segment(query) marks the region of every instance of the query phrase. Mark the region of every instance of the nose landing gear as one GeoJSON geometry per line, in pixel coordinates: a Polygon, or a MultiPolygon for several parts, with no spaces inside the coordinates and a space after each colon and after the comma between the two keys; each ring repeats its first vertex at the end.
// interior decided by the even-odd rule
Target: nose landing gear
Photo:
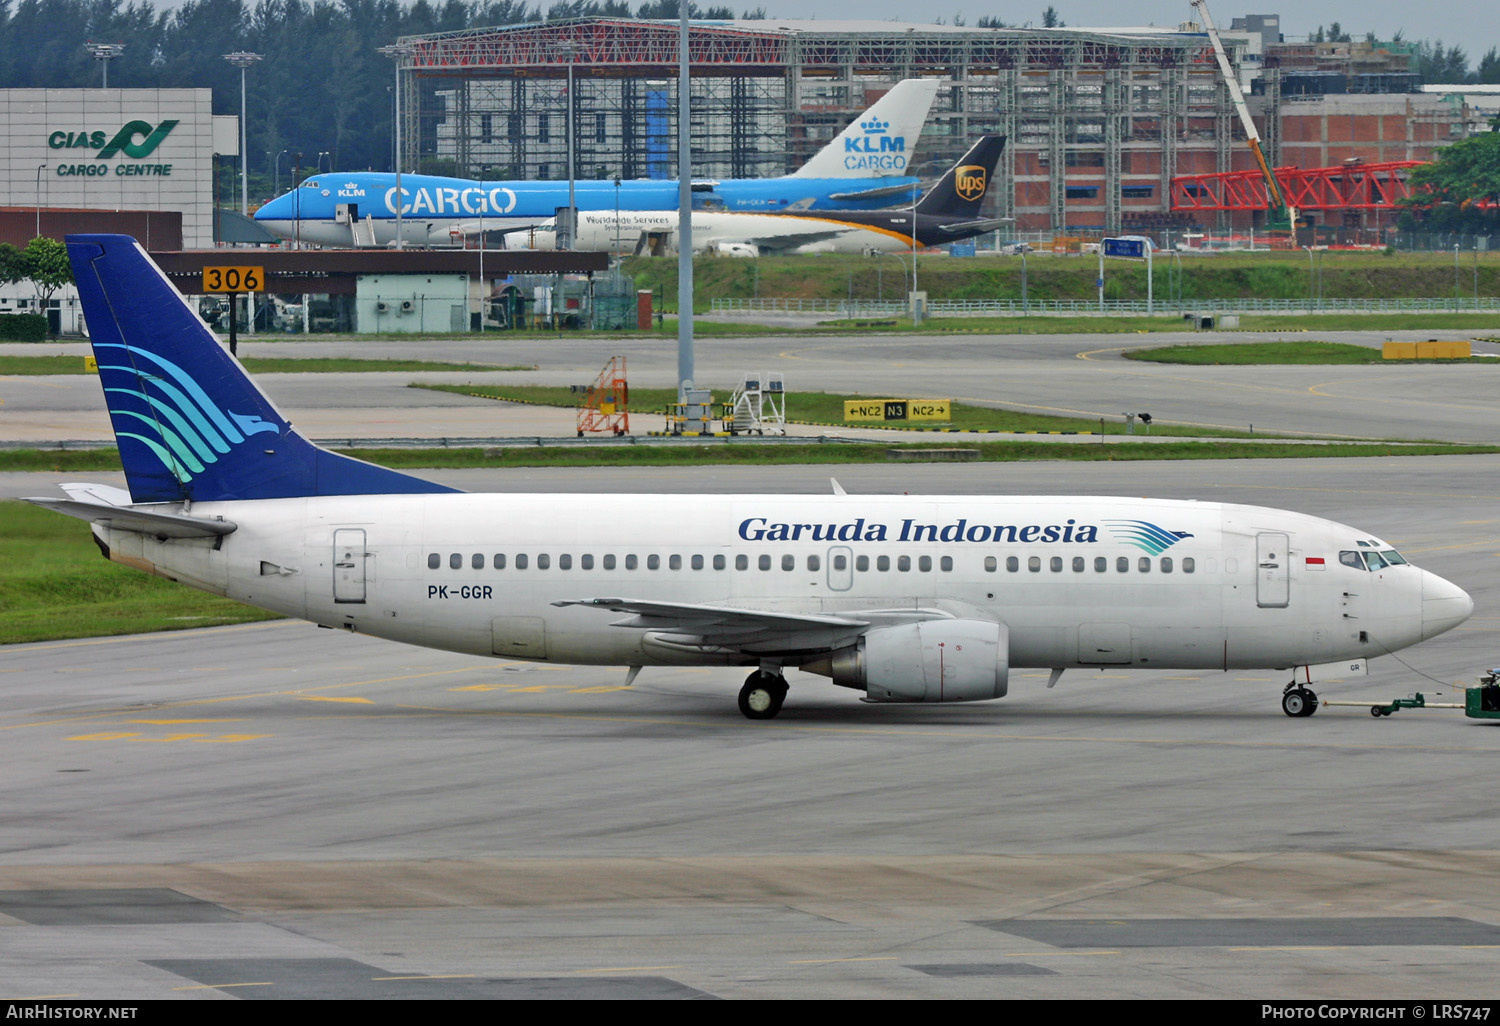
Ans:
{"type": "Polygon", "coordinates": [[[1317,710],[1319,703],[1317,696],[1312,690],[1299,686],[1294,680],[1285,687],[1281,700],[1282,709],[1287,716],[1297,718],[1312,716],[1317,710]]]}

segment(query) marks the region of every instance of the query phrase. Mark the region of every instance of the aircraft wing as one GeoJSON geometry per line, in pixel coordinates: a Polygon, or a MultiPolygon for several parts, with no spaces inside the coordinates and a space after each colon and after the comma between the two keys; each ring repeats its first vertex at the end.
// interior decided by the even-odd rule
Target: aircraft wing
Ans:
{"type": "Polygon", "coordinates": [[[939,230],[952,234],[959,234],[963,233],[978,234],[998,229],[1012,223],[1011,219],[975,219],[967,221],[944,224],[938,226],[939,230]]]}
{"type": "MultiPolygon", "coordinates": [[[[505,235],[529,232],[538,227],[551,226],[552,218],[538,217],[535,223],[530,225],[501,227],[500,219],[486,220],[482,225],[483,232],[486,236],[505,235]]],[[[481,233],[481,220],[477,219],[453,223],[442,230],[452,234],[456,234],[466,238],[477,236],[481,233]]]]}
{"type": "Polygon", "coordinates": [[[595,598],[553,602],[558,607],[575,605],[634,615],[626,619],[613,622],[613,626],[643,629],[654,633],[658,642],[674,647],[695,648],[709,647],[759,653],[795,651],[822,651],[847,646],[871,626],[872,621],[837,615],[786,613],[745,608],[618,598],[595,598]]]}
{"type": "Polygon", "coordinates": [[[916,192],[920,192],[920,187],[914,184],[908,183],[899,185],[883,186],[868,189],[834,193],[830,194],[829,199],[835,201],[862,201],[874,199],[900,197],[909,198],[916,192]]]}
{"type": "Polygon", "coordinates": [[[854,226],[840,228],[829,228],[792,234],[775,234],[756,237],[748,236],[734,241],[756,246],[764,250],[784,250],[814,243],[836,239],[858,229],[854,226]]]}
{"type": "Polygon", "coordinates": [[[223,536],[237,531],[237,524],[223,519],[210,519],[177,513],[158,512],[73,499],[57,499],[42,497],[29,497],[22,500],[59,513],[94,523],[104,524],[110,527],[160,537],[186,538],[223,536]]]}

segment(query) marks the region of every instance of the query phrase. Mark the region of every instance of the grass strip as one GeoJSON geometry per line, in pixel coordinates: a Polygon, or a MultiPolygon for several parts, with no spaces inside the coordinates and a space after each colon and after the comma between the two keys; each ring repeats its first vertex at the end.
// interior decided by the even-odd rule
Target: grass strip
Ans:
{"type": "MultiPolygon", "coordinates": [[[[932,426],[979,432],[1100,433],[1100,420],[1059,417],[954,402],[951,422],[932,426]]],[[[911,398],[945,398],[924,396],[837,394],[818,392],[789,392],[784,395],[789,420],[794,423],[838,427],[876,427],[922,433],[919,428],[870,422],[845,422],[844,400],[860,399],[911,398]]],[[[576,409],[580,397],[564,386],[496,385],[458,385],[413,383],[412,387],[505,401],[576,409]]],[[[657,415],[677,399],[675,389],[631,388],[629,398],[633,412],[657,415]]],[[[1249,433],[1225,429],[1155,424],[1152,433],[1165,436],[1249,438],[1249,433]]],[[[1117,420],[1105,420],[1102,429],[1105,434],[1125,435],[1125,425],[1117,420]]]]}
{"type": "MultiPolygon", "coordinates": [[[[397,359],[246,357],[240,361],[249,372],[256,374],[283,373],[442,372],[466,372],[471,373],[536,370],[534,365],[497,365],[397,359]]],[[[47,355],[43,356],[0,356],[0,375],[22,376],[35,375],[58,375],[95,373],[85,369],[83,356],[47,355]]]]}
{"type": "MultiPolygon", "coordinates": [[[[710,444],[615,444],[481,448],[343,448],[336,451],[373,463],[399,469],[442,469],[518,467],[654,466],[746,464],[774,465],[890,462],[892,449],[974,449],[982,462],[1302,458],[1488,454],[1500,452],[1500,447],[1442,443],[1341,442],[1311,443],[1247,440],[1151,442],[1106,441],[1098,438],[1080,442],[986,441],[899,443],[826,443],[811,438],[805,443],[762,444],[749,440],[710,444]]],[[[0,450],[0,472],[86,472],[119,471],[121,467],[116,450],[103,448],[95,450],[0,450]]]]}
{"type": "Polygon", "coordinates": [[[1316,341],[1280,341],[1257,343],[1188,345],[1126,351],[1123,355],[1129,359],[1152,362],[1198,365],[1269,365],[1310,364],[1326,365],[1375,364],[1390,366],[1410,365],[1415,363],[1434,364],[1472,363],[1496,365],[1500,362],[1493,358],[1384,361],[1381,349],[1357,345],[1316,341]]]}
{"type": "Polygon", "coordinates": [[[20,502],[0,501],[0,644],[111,635],[238,623],[277,618],[272,614],[105,561],[91,539],[86,523],[20,502]]]}

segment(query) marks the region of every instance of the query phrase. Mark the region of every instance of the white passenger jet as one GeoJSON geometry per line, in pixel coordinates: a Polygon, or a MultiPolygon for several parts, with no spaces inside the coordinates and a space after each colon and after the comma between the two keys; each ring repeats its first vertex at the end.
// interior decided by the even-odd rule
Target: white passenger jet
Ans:
{"type": "Polygon", "coordinates": [[[1468,619],[1473,603],[1460,587],[1412,565],[1371,532],[1295,512],[1211,502],[1042,496],[700,495],[673,497],[676,516],[663,519],[661,496],[469,494],[317,448],[291,427],[132,238],[82,234],[67,241],[129,490],[64,484],[70,498],[29,500],[88,522],[109,560],[322,626],[499,659],[628,666],[627,683],[646,665],[750,666],[738,703],[748,718],[769,719],[782,708],[788,667],[827,676],[876,703],[969,701],[1004,697],[1014,668],[1101,668],[1293,671],[1281,701],[1287,716],[1309,716],[1318,705],[1306,682],[1359,669],[1363,660],[1437,636],[1468,619]]]}

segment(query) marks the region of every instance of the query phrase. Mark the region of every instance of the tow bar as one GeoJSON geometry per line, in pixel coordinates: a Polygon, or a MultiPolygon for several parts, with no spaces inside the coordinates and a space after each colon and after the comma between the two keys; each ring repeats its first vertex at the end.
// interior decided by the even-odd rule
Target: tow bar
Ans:
{"type": "MultiPolygon", "coordinates": [[[[1461,703],[1429,702],[1423,693],[1418,692],[1409,698],[1399,698],[1387,703],[1377,703],[1369,706],[1371,717],[1386,717],[1401,709],[1464,709],[1466,717],[1478,719],[1500,719],[1500,668],[1494,668],[1479,677],[1479,686],[1464,689],[1465,701],[1461,703]]],[[[1367,703],[1355,701],[1323,701],[1324,706],[1362,706],[1367,703]]]]}

